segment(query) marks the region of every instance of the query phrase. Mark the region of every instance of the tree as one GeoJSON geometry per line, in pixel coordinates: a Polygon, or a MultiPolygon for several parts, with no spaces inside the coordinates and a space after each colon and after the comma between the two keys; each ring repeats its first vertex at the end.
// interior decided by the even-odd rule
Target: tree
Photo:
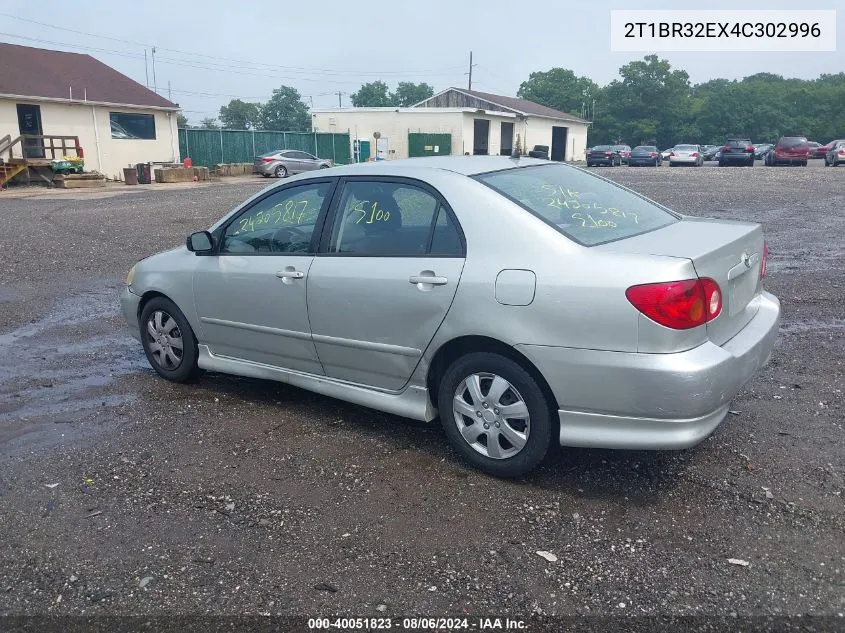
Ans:
{"type": "Polygon", "coordinates": [[[405,107],[409,107],[426,99],[434,95],[434,91],[433,87],[426,83],[422,83],[416,84],[412,82],[399,82],[396,91],[390,95],[390,105],[405,107]]]}
{"type": "Polygon", "coordinates": [[[180,111],[177,115],[177,128],[185,128],[190,127],[187,117],[180,111]]]}
{"type": "Polygon", "coordinates": [[[200,122],[200,127],[210,129],[220,129],[216,119],[213,117],[205,117],[200,122]]]}
{"type": "Polygon", "coordinates": [[[260,120],[259,128],[263,130],[292,131],[306,131],[310,126],[310,119],[307,105],[302,100],[300,93],[294,88],[287,86],[283,86],[274,90],[269,101],[260,107],[260,120]]]}
{"type": "Polygon", "coordinates": [[[354,107],[386,107],[396,105],[393,100],[392,95],[389,94],[387,84],[381,81],[375,81],[369,83],[363,84],[357,92],[351,94],[350,98],[354,107]]]}
{"type": "Polygon", "coordinates": [[[557,67],[546,71],[534,72],[529,75],[529,79],[520,85],[517,96],[564,112],[579,115],[585,107],[591,107],[591,101],[598,96],[599,86],[589,78],[576,76],[572,70],[557,67]]]}
{"type": "Polygon", "coordinates": [[[261,105],[258,103],[245,102],[239,99],[232,99],[228,105],[221,106],[220,111],[219,118],[223,128],[243,130],[254,129],[260,121],[260,111],[261,105]]]}

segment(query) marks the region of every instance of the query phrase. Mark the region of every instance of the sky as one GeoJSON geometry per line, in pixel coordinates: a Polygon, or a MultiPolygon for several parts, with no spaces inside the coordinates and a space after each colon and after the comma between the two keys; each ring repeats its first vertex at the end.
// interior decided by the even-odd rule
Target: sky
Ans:
{"type": "Polygon", "coordinates": [[[470,50],[473,54],[473,89],[512,96],[532,72],[562,66],[604,85],[617,78],[620,66],[649,54],[610,52],[610,9],[837,9],[837,52],[802,53],[718,52],[658,53],[675,67],[686,70],[695,84],[717,77],[735,79],[763,71],[801,79],[845,71],[845,4],[839,0],[808,0],[802,3],[780,0],[691,0],[681,5],[667,0],[577,2],[540,0],[374,0],[303,2],[234,1],[207,0],[190,3],[154,0],[133,3],[97,0],[27,3],[0,0],[0,41],[43,48],[88,53],[150,88],[180,104],[190,122],[218,115],[219,108],[233,98],[264,102],[279,85],[294,86],[315,109],[338,106],[350,107],[349,96],[365,82],[382,79],[393,89],[399,81],[429,82],[437,91],[452,86],[466,87],[470,50]],[[156,50],[155,78],[151,62],[153,46],[156,50]],[[149,58],[145,72],[144,51],[149,58]]]}

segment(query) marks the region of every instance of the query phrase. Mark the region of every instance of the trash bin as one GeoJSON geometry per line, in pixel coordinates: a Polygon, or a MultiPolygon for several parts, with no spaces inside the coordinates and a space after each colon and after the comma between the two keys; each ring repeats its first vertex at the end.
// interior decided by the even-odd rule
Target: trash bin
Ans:
{"type": "Polygon", "coordinates": [[[150,163],[136,163],[137,176],[137,180],[139,184],[151,184],[152,180],[151,165],[150,163]]]}
{"type": "Polygon", "coordinates": [[[138,173],[136,168],[123,168],[124,177],[125,185],[139,185],[138,177],[138,173]]]}

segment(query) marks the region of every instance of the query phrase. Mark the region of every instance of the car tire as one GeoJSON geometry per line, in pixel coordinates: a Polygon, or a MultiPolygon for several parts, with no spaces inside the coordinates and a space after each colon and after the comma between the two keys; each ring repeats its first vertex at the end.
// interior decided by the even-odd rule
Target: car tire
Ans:
{"type": "Polygon", "coordinates": [[[808,161],[806,160],[804,160],[801,164],[802,167],[807,167],[808,165],[808,161]]]}
{"type": "Polygon", "coordinates": [[[196,337],[185,316],[173,301],[158,295],[145,303],[140,316],[140,333],[145,354],[150,364],[159,375],[168,380],[181,383],[188,382],[201,375],[202,371],[198,366],[198,347],[196,337]],[[177,342],[182,346],[180,354],[177,342]]]}
{"type": "Polygon", "coordinates": [[[720,167],[724,167],[725,165],[725,164],[722,160],[718,161],[718,166],[720,167]]]}
{"type": "Polygon", "coordinates": [[[829,164],[827,157],[824,158],[824,163],[825,167],[829,167],[830,166],[830,162],[829,164]]]}
{"type": "Polygon", "coordinates": [[[520,477],[530,472],[544,459],[550,448],[554,429],[551,407],[537,381],[520,365],[509,358],[495,353],[477,352],[460,357],[447,369],[438,387],[438,406],[444,430],[454,449],[469,463],[489,475],[506,478],[520,477]],[[524,409],[526,416],[505,418],[498,408],[508,406],[524,409]],[[492,398],[495,402],[488,400],[493,386],[502,393],[492,398]],[[477,395],[472,396],[473,384],[477,395]],[[508,429],[504,434],[498,429],[508,429]],[[462,406],[456,403],[462,399],[462,406]]]}
{"type": "Polygon", "coordinates": [[[287,177],[288,173],[286,167],[282,165],[278,165],[274,171],[274,176],[277,178],[283,178],[287,177]]]}

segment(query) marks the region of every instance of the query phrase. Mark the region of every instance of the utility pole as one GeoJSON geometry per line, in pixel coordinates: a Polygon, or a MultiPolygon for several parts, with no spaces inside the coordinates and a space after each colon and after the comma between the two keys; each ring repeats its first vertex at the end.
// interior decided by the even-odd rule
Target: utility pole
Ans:
{"type": "Polygon", "coordinates": [[[472,68],[478,64],[473,64],[473,55],[471,50],[470,52],[469,59],[469,63],[468,82],[468,90],[472,90],[472,68]]]}
{"type": "Polygon", "coordinates": [[[339,108],[342,108],[342,93],[343,92],[339,91],[336,93],[338,97],[338,104],[339,108]]]}
{"type": "Polygon", "coordinates": [[[155,51],[156,51],[155,47],[152,47],[152,64],[153,82],[153,86],[154,92],[157,92],[157,86],[155,70],[155,51]]]}
{"type": "Polygon", "coordinates": [[[149,87],[149,73],[148,64],[147,51],[148,50],[144,49],[145,63],[145,85],[148,89],[149,87]]]}

